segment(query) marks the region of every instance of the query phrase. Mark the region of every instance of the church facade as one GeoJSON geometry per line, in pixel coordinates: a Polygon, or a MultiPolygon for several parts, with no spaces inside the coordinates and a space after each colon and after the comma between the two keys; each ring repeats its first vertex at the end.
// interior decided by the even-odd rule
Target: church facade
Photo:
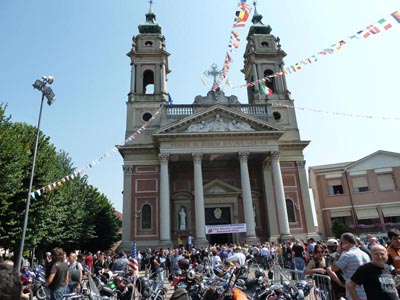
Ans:
{"type": "MultiPolygon", "coordinates": [[[[167,80],[169,69],[165,39],[151,6],[144,24],[139,25],[139,34],[133,38],[132,48],[128,54],[131,60],[131,83],[127,101],[126,144],[118,148],[124,160],[123,223],[121,249],[128,250],[135,240],[138,247],[176,247],[178,236],[184,240],[191,234],[197,247],[217,243],[242,242],[252,243],[269,240],[316,237],[308,186],[303,151],[310,141],[301,141],[292,99],[286,85],[285,76],[273,77],[265,84],[273,91],[272,95],[264,95],[257,84],[248,88],[248,98],[244,104],[235,96],[228,96],[218,89],[210,90],[206,95],[194,97],[193,103],[168,106],[167,80]],[[245,232],[214,234],[206,234],[205,226],[245,224],[245,232]],[[127,139],[149,121],[147,128],[133,139],[127,139]]],[[[262,16],[255,10],[247,40],[243,72],[247,83],[254,82],[280,71],[286,54],[281,48],[278,38],[271,34],[271,27],[262,23],[262,16]]]]}

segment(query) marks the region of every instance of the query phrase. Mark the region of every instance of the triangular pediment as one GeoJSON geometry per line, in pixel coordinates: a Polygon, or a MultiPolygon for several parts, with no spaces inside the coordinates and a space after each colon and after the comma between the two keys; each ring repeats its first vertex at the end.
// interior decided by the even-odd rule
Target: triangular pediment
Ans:
{"type": "Polygon", "coordinates": [[[392,152],[380,150],[373,153],[361,159],[350,164],[347,168],[348,171],[363,171],[373,169],[387,168],[396,167],[400,166],[400,154],[392,152]]]}
{"type": "Polygon", "coordinates": [[[197,135],[221,133],[232,134],[248,134],[264,132],[279,134],[283,134],[284,129],[280,127],[234,109],[220,105],[216,105],[175,122],[164,126],[154,133],[155,136],[162,135],[172,135],[176,134],[183,135],[189,135],[193,134],[197,135]]]}
{"type": "Polygon", "coordinates": [[[235,186],[229,184],[218,179],[214,179],[203,186],[204,194],[237,194],[241,193],[241,189],[235,186]]]}

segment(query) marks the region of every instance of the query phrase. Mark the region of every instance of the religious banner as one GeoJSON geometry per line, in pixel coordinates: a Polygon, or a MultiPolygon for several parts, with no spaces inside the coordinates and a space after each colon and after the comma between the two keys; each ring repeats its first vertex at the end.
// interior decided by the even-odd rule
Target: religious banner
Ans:
{"type": "Polygon", "coordinates": [[[205,228],[205,234],[222,234],[235,233],[246,232],[246,225],[245,223],[241,223],[239,224],[234,224],[214,225],[206,225],[205,228]]]}

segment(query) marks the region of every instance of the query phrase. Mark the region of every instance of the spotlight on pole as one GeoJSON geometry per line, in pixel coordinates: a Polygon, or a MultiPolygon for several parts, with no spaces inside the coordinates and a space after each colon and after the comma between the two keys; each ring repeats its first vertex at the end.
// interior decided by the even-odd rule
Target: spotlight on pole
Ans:
{"type": "Polygon", "coordinates": [[[21,264],[23,253],[26,234],[29,213],[30,201],[32,189],[35,167],[37,155],[38,146],[40,129],[41,118],[44,99],[46,97],[48,105],[51,105],[55,100],[55,95],[51,88],[47,85],[53,84],[54,80],[53,76],[43,76],[41,80],[36,80],[33,84],[34,89],[39,90],[42,94],[37,129],[36,139],[33,158],[29,188],[27,199],[23,228],[19,251],[17,259],[15,266],[15,269],[19,272],[20,268],[22,267],[21,264]]]}

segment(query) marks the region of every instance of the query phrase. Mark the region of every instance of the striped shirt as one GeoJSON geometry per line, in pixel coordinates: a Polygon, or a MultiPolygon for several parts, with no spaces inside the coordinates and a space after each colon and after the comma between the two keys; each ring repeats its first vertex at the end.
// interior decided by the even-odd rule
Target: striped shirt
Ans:
{"type": "MultiPolygon", "coordinates": [[[[346,251],[341,254],[340,258],[336,261],[336,265],[343,271],[344,278],[347,283],[351,278],[359,266],[363,265],[371,261],[368,255],[357,247],[353,247],[346,251]]],[[[357,293],[361,300],[367,300],[365,292],[362,286],[357,286],[356,289],[357,293]]],[[[350,300],[352,299],[346,290],[346,297],[350,300]]]]}

